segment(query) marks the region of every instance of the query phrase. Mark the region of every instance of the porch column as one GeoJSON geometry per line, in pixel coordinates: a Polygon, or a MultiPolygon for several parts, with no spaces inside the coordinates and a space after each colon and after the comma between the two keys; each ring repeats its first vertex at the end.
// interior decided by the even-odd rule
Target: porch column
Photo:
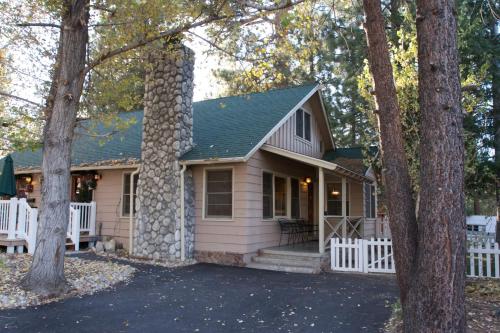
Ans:
{"type": "Polygon", "coordinates": [[[324,173],[323,168],[319,167],[318,170],[318,214],[319,224],[318,222],[319,228],[319,252],[324,254],[325,250],[325,242],[324,219],[324,193],[325,189],[324,184],[324,173]]]}
{"type": "Polygon", "coordinates": [[[346,177],[342,177],[342,227],[342,237],[346,239],[347,233],[347,220],[346,222],[347,214],[347,184],[346,177]]]}

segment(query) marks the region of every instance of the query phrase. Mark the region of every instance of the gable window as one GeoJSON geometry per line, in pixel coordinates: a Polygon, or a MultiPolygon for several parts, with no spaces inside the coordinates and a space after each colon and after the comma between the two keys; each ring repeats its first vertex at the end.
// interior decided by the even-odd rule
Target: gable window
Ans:
{"type": "Polygon", "coordinates": [[[275,208],[275,216],[287,216],[287,179],[282,177],[275,176],[274,181],[275,208]]]}
{"type": "Polygon", "coordinates": [[[305,112],[304,113],[304,139],[308,141],[311,141],[311,116],[309,113],[305,112]]]}
{"type": "Polygon", "coordinates": [[[300,192],[299,183],[298,179],[294,178],[291,178],[291,217],[296,219],[300,218],[300,192]]]}
{"type": "Polygon", "coordinates": [[[297,136],[308,141],[311,141],[311,117],[310,113],[307,112],[302,109],[298,109],[296,113],[296,136],[297,136]]]}
{"type": "MultiPolygon", "coordinates": [[[[334,216],[342,216],[342,183],[327,183],[327,215],[334,216]]],[[[346,184],[346,215],[349,216],[349,184],[346,184]]]]}
{"type": "Polygon", "coordinates": [[[233,174],[232,169],[217,170],[206,170],[205,197],[205,217],[210,218],[232,218],[233,187],[233,174]]]}
{"type": "Polygon", "coordinates": [[[268,219],[273,218],[273,174],[271,173],[264,172],[263,175],[263,199],[262,197],[263,203],[263,217],[264,219],[268,219]]]}
{"type": "MultiPolygon", "coordinates": [[[[131,173],[124,173],[123,176],[122,199],[122,216],[130,216],[130,204],[131,188],[132,190],[131,183],[131,173]]],[[[135,174],[133,178],[133,213],[136,214],[136,205],[135,203],[137,195],[137,186],[139,174],[135,174]]]]}

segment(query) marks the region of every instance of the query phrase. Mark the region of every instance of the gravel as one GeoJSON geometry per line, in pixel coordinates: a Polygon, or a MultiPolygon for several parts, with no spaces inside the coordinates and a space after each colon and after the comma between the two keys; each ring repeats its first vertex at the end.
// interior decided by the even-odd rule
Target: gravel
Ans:
{"type": "Polygon", "coordinates": [[[33,306],[47,303],[63,299],[63,298],[93,294],[98,291],[108,288],[120,282],[128,282],[136,271],[136,269],[128,265],[114,263],[110,261],[98,261],[88,260],[72,257],[65,257],[65,275],[68,282],[73,288],[69,293],[57,298],[41,298],[36,294],[24,290],[19,287],[19,283],[30,267],[32,257],[27,254],[16,254],[12,255],[0,254],[0,309],[33,306]]]}

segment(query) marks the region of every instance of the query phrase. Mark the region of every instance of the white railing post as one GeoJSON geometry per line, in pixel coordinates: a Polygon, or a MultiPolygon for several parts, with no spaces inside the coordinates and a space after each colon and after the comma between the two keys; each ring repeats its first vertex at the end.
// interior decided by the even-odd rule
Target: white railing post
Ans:
{"type": "Polygon", "coordinates": [[[37,227],[38,210],[36,209],[31,209],[30,220],[29,218],[28,239],[27,241],[28,245],[28,253],[30,254],[34,254],[36,245],[37,227]]]}
{"type": "Polygon", "coordinates": [[[90,228],[89,234],[90,236],[94,236],[96,233],[96,229],[95,231],[96,225],[96,202],[94,201],[91,202],[90,220],[90,224],[89,228],[90,228]]]}
{"type": "MultiPolygon", "coordinates": [[[[74,243],[75,249],[75,251],[79,251],[79,247],[80,229],[80,210],[76,209],[73,209],[72,224],[72,239],[74,243]]],[[[71,213],[70,216],[71,218],[71,213]]]]}
{"type": "Polygon", "coordinates": [[[12,198],[11,200],[10,198],[9,209],[9,215],[8,234],[7,239],[11,240],[15,239],[16,231],[17,214],[18,204],[18,199],[16,198],[12,198]]]}
{"type": "Polygon", "coordinates": [[[25,198],[20,198],[22,199],[19,199],[18,209],[18,213],[17,234],[17,238],[24,238],[26,237],[25,232],[26,218],[27,202],[25,198]]]}

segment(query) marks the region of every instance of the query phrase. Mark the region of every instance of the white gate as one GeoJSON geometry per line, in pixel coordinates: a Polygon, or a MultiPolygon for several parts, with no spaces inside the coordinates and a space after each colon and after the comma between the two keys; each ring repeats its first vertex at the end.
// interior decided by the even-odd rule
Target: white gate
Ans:
{"type": "Polygon", "coordinates": [[[362,239],[340,238],[331,238],[331,262],[332,270],[343,271],[347,271],[362,272],[363,270],[362,264],[363,262],[361,254],[363,248],[362,244],[363,240],[362,239]]]}
{"type": "Polygon", "coordinates": [[[393,254],[392,241],[386,238],[384,239],[375,239],[371,239],[362,241],[363,245],[363,260],[364,258],[363,268],[365,273],[371,272],[382,273],[395,273],[395,264],[393,254]]]}

